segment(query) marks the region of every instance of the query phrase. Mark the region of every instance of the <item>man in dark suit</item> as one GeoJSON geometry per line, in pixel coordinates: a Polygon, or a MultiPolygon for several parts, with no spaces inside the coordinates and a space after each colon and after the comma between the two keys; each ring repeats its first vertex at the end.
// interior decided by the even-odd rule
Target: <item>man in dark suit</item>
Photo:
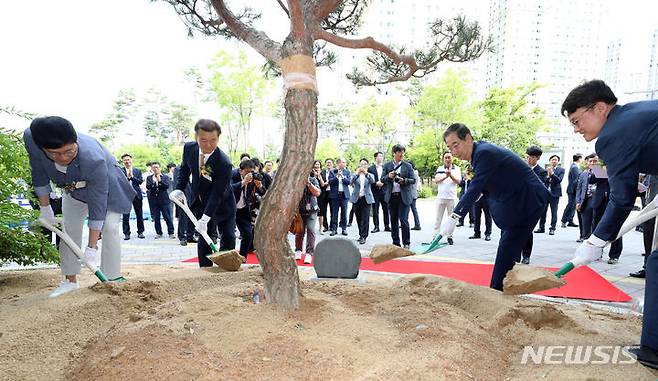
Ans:
{"type": "Polygon", "coordinates": [[[317,201],[319,209],[319,215],[320,233],[322,236],[323,232],[329,231],[329,218],[327,212],[328,209],[330,209],[330,187],[328,181],[328,177],[333,168],[333,159],[325,159],[325,168],[321,172],[321,176],[319,176],[318,180],[322,180],[320,184],[321,196],[317,197],[317,201]]]}
{"type": "Polygon", "coordinates": [[[350,183],[350,171],[345,168],[345,159],[339,158],[337,161],[337,168],[329,172],[328,181],[330,189],[329,197],[331,205],[331,221],[330,225],[331,231],[330,236],[335,236],[337,233],[339,207],[340,209],[340,220],[341,234],[347,236],[346,226],[347,224],[347,204],[350,197],[349,185],[350,183]]]}
{"type": "MultiPolygon", "coordinates": [[[[582,134],[587,142],[597,138],[596,151],[606,164],[610,187],[609,202],[603,215],[592,235],[578,247],[572,261],[574,265],[586,264],[602,256],[604,247],[616,238],[622,225],[633,208],[638,191],[639,172],[658,176],[658,101],[641,101],[618,106],[617,98],[609,87],[602,80],[593,80],[584,83],[573,89],[562,104],[561,113],[568,117],[574,128],[574,132],[582,134]]],[[[647,261],[642,333],[640,345],[628,349],[645,366],[658,369],[658,250],[654,248],[647,261]]]]}
{"type": "Polygon", "coordinates": [[[544,182],[551,194],[549,201],[546,206],[545,213],[541,216],[539,224],[539,230],[543,232],[545,227],[546,216],[550,205],[551,215],[551,223],[549,229],[549,235],[554,235],[555,233],[557,221],[557,210],[559,199],[562,195],[561,183],[565,172],[564,168],[558,166],[561,158],[557,155],[552,155],[549,159],[550,166],[547,167],[544,182]]]}
{"type": "Polygon", "coordinates": [[[161,173],[160,163],[156,162],[152,162],[151,167],[153,174],[149,175],[146,181],[147,195],[150,211],[155,225],[156,235],[155,239],[162,238],[163,234],[160,218],[160,214],[164,218],[167,228],[168,234],[170,238],[175,238],[174,231],[174,227],[171,214],[171,202],[168,197],[168,189],[171,181],[168,176],[161,173]]]}
{"type": "Polygon", "coordinates": [[[593,206],[591,200],[592,197],[596,188],[596,182],[589,179],[593,176],[592,171],[592,167],[598,165],[598,157],[595,152],[585,157],[585,161],[587,164],[587,169],[580,173],[577,184],[576,193],[576,211],[581,215],[580,233],[580,237],[576,242],[581,242],[586,239],[591,235],[593,222],[593,206]]]}
{"type": "MultiPolygon", "coordinates": [[[[526,161],[528,165],[543,184],[546,185],[545,181],[547,173],[547,171],[538,164],[538,162],[543,152],[540,147],[533,145],[526,150],[526,161]]],[[[521,263],[529,265],[532,252],[534,240],[533,236],[531,233],[522,251],[521,263]]],[[[544,229],[540,227],[535,233],[543,233],[544,229]]],[[[544,210],[541,215],[545,215],[545,210],[544,210]]]]}
{"type": "Polygon", "coordinates": [[[491,241],[492,225],[492,220],[491,215],[489,209],[488,197],[487,192],[483,192],[481,197],[476,201],[470,213],[474,215],[474,232],[473,236],[470,236],[469,239],[481,239],[481,226],[482,214],[484,214],[485,226],[485,241],[491,241]]]}
{"type": "MultiPolygon", "coordinates": [[[[644,249],[645,251],[643,255],[644,259],[643,268],[635,272],[628,274],[632,277],[639,278],[646,278],[646,264],[647,260],[650,255],[653,248],[653,242],[656,218],[652,218],[643,223],[642,228],[644,249]]],[[[658,176],[654,175],[645,175],[643,183],[647,188],[643,196],[644,198],[645,204],[652,202],[657,195],[658,197],[658,176]]]]}
{"type": "Polygon", "coordinates": [[[368,168],[368,173],[373,175],[375,182],[371,185],[371,190],[374,197],[374,203],[372,207],[373,213],[373,222],[374,226],[372,233],[380,232],[379,225],[379,210],[381,206],[385,231],[390,231],[389,215],[388,206],[385,200],[384,193],[384,183],[380,180],[385,174],[383,171],[383,164],[384,154],[378,151],[374,155],[375,162],[368,168]]]}
{"type": "MultiPolygon", "coordinates": [[[[235,249],[236,204],[231,185],[232,165],[228,156],[217,147],[221,129],[217,122],[207,119],[200,119],[194,126],[196,141],[185,144],[184,148],[180,174],[176,188],[172,193],[173,197],[181,199],[189,177],[192,176],[191,197],[189,201],[191,209],[198,220],[196,230],[200,232],[207,232],[211,238],[216,239],[218,228],[221,235],[219,251],[235,249]]],[[[203,239],[199,239],[197,250],[200,267],[212,267],[212,262],[207,257],[212,251],[208,244],[203,239]]]]}
{"type": "Polygon", "coordinates": [[[440,232],[443,236],[447,236],[453,232],[460,217],[466,214],[483,191],[488,191],[490,211],[494,221],[502,230],[490,287],[502,291],[504,277],[520,259],[522,250],[539,218],[550,195],[546,188],[529,166],[515,154],[507,149],[483,141],[475,142],[468,128],[459,122],[450,126],[444,133],[444,140],[453,155],[463,160],[470,161],[475,174],[469,188],[457,205],[451,218],[444,219],[440,232]]]}
{"type": "Polygon", "coordinates": [[[566,191],[568,196],[568,202],[563,212],[563,215],[561,220],[563,228],[568,226],[571,227],[578,227],[581,223],[581,217],[579,213],[577,215],[579,223],[577,226],[573,221],[573,218],[576,213],[575,204],[575,198],[578,179],[581,172],[580,165],[583,155],[579,153],[573,155],[573,161],[570,168],[568,176],[568,183],[566,191]]]}
{"type": "Polygon", "coordinates": [[[236,224],[241,236],[240,249],[240,254],[246,259],[249,251],[253,244],[253,238],[252,209],[255,205],[255,196],[256,192],[263,196],[265,192],[265,188],[262,181],[254,178],[254,171],[256,171],[256,165],[252,160],[247,159],[240,162],[239,169],[234,169],[232,173],[232,186],[233,192],[236,202],[236,224]]]}
{"type": "MultiPolygon", "coordinates": [[[[595,175],[590,177],[590,182],[594,182],[596,186],[591,199],[592,209],[592,231],[594,231],[602,218],[608,205],[610,190],[608,178],[599,178],[595,175]]],[[[610,247],[608,264],[613,264],[617,263],[623,249],[623,240],[620,236],[620,238],[612,242],[610,247]]]]}
{"type": "MultiPolygon", "coordinates": [[[[128,179],[136,193],[136,195],[132,202],[133,207],[136,216],[138,237],[142,239],[145,238],[144,233],[143,209],[142,208],[143,198],[140,186],[142,184],[143,180],[142,174],[140,170],[132,166],[132,156],[125,152],[121,157],[124,164],[124,173],[128,179]]],[[[129,221],[130,213],[126,214],[123,214],[123,228],[124,240],[129,240],[131,234],[129,221]]]]}
{"type": "Polygon", "coordinates": [[[381,180],[384,185],[384,191],[385,201],[388,205],[389,209],[392,241],[393,245],[400,246],[400,226],[402,231],[402,243],[405,249],[409,249],[410,245],[410,229],[408,219],[411,204],[413,201],[412,187],[415,187],[416,180],[412,165],[404,161],[405,146],[397,144],[392,147],[393,159],[385,164],[383,168],[383,174],[381,180]]]}
{"type": "MultiPolygon", "coordinates": [[[[178,218],[177,235],[181,246],[186,246],[188,242],[198,242],[194,237],[195,231],[195,227],[189,220],[187,214],[182,211],[180,207],[176,205],[175,208],[176,217],[178,218]]],[[[179,180],[180,176],[180,167],[178,166],[174,169],[173,180],[173,187],[175,187],[179,180]]],[[[184,192],[187,199],[191,201],[191,184],[188,178],[184,192]]]]}

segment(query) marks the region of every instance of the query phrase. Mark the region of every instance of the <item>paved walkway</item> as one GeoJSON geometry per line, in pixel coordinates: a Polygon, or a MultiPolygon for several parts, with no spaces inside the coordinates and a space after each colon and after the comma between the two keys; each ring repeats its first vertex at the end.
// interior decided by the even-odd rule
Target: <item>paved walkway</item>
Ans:
{"type": "MultiPolygon", "coordinates": [[[[146,239],[137,239],[135,232],[129,241],[123,241],[123,264],[165,264],[178,263],[185,259],[196,257],[196,244],[189,244],[183,248],[177,240],[166,238],[154,239],[155,234],[152,222],[146,222],[146,239]]],[[[644,279],[629,278],[629,273],[642,268],[643,254],[642,234],[632,230],[624,238],[624,248],[619,262],[613,265],[607,264],[607,259],[593,263],[589,266],[631,296],[644,299],[644,279]]],[[[493,263],[495,256],[500,232],[494,225],[492,240],[488,242],[483,239],[470,240],[473,230],[466,226],[457,228],[454,236],[455,244],[426,255],[413,257],[422,260],[479,263],[493,263]]],[[[559,228],[559,221],[556,235],[535,234],[533,254],[531,260],[531,265],[559,267],[571,259],[577,246],[578,228],[559,228]]],[[[429,242],[433,235],[433,225],[435,217],[435,199],[420,199],[417,205],[423,230],[411,232],[412,247],[423,242],[429,242]]],[[[359,245],[363,256],[367,256],[373,245],[391,243],[390,232],[371,233],[365,245],[359,245]]],[[[358,239],[358,230],[355,222],[348,230],[348,239],[358,239]]],[[[330,235],[317,235],[318,241],[330,235]]],[[[294,247],[293,237],[289,234],[288,239],[294,247]]],[[[135,231],[135,221],[131,221],[133,232],[135,231]]],[[[564,205],[559,206],[560,218],[564,205]]],[[[7,265],[4,269],[16,267],[7,265]]]]}

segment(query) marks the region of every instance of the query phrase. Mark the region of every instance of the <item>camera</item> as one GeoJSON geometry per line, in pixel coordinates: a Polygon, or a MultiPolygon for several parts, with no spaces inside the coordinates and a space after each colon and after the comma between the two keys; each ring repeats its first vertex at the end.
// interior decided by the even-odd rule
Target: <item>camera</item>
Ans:
{"type": "Polygon", "coordinates": [[[400,176],[396,175],[394,178],[394,182],[399,183],[397,184],[404,182],[404,178],[400,176]]]}
{"type": "Polygon", "coordinates": [[[263,181],[263,175],[260,173],[256,171],[252,171],[252,181],[256,180],[261,181],[263,181]]]}
{"type": "Polygon", "coordinates": [[[334,168],[333,171],[334,174],[337,174],[338,173],[338,169],[336,168],[334,168]]]}
{"type": "Polygon", "coordinates": [[[317,176],[316,175],[315,171],[311,171],[309,175],[309,177],[313,178],[317,176]]]}

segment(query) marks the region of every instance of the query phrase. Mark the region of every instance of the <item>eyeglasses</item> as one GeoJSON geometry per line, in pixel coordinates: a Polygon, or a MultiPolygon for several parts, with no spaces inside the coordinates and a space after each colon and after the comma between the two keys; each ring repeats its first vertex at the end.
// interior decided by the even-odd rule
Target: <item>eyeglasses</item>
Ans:
{"type": "Polygon", "coordinates": [[[78,147],[76,143],[75,146],[69,149],[62,152],[50,151],[46,149],[43,149],[44,153],[51,159],[67,157],[73,157],[77,154],[78,150],[78,147]]]}
{"type": "Polygon", "coordinates": [[[595,104],[593,104],[589,106],[576,118],[570,118],[570,122],[573,127],[578,127],[580,120],[583,116],[583,115],[589,111],[594,108],[595,104]]]}

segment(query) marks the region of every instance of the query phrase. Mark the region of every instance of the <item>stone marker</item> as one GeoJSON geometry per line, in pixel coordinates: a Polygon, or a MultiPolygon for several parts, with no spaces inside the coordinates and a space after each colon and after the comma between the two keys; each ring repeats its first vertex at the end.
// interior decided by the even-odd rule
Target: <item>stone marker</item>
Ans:
{"type": "Polygon", "coordinates": [[[563,286],[567,283],[562,279],[557,277],[552,271],[546,269],[520,264],[516,264],[513,269],[508,272],[503,282],[503,293],[516,295],[519,294],[526,294],[550,289],[563,286]]]}
{"type": "Polygon", "coordinates": [[[391,259],[409,256],[416,254],[411,251],[392,244],[386,244],[384,245],[374,245],[369,255],[373,262],[373,263],[378,264],[387,261],[391,259]]]}
{"type": "Polygon", "coordinates": [[[358,277],[361,260],[361,255],[359,250],[353,241],[342,238],[326,238],[318,243],[315,249],[313,262],[314,268],[318,278],[341,278],[354,279],[358,277]]]}
{"type": "Polygon", "coordinates": [[[244,257],[240,255],[238,251],[234,250],[229,250],[231,251],[220,252],[209,255],[206,257],[221,268],[228,271],[236,271],[240,269],[241,264],[245,263],[246,261],[244,257]]]}

